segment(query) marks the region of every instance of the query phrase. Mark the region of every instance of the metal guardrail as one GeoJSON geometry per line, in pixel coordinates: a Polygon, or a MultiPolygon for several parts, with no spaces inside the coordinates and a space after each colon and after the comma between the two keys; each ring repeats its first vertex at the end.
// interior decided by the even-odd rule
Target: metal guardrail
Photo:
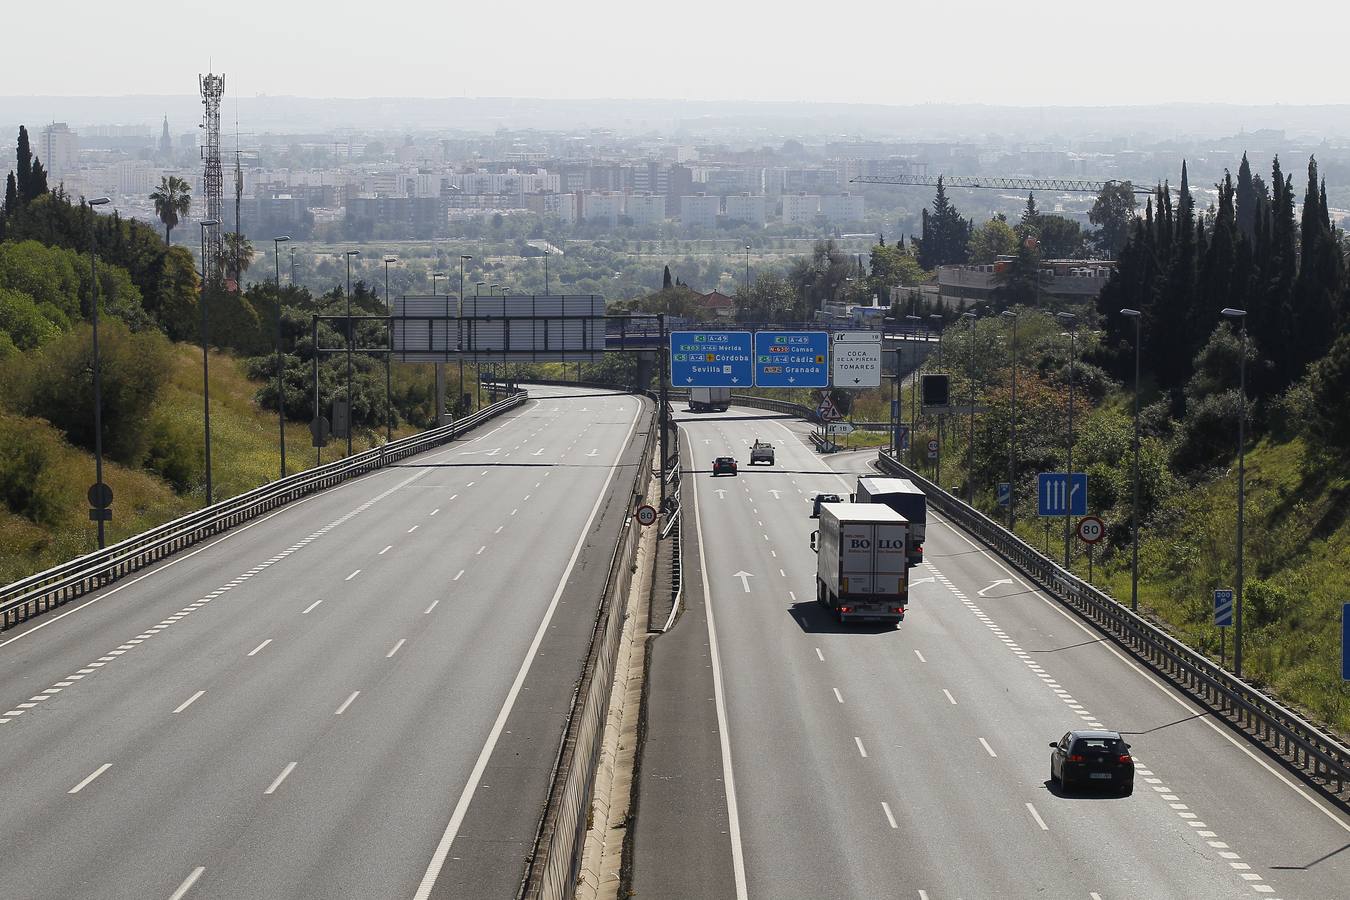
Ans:
{"type": "Polygon", "coordinates": [[[99,551],[76,558],[0,588],[0,631],[114,582],[183,549],[294,500],[448,442],[464,432],[526,401],[527,394],[520,392],[459,421],[417,434],[272,482],[148,530],[99,551]]]}
{"type": "Polygon", "coordinates": [[[611,557],[587,659],[580,678],[552,776],[550,793],[520,896],[529,900],[567,900],[575,895],[593,796],[595,779],[622,630],[626,616],[626,599],[631,583],[641,528],[632,515],[637,499],[644,496],[659,428],[654,412],[628,497],[622,534],[611,557]]]}
{"type": "Polygon", "coordinates": [[[916,472],[881,451],[878,466],[885,471],[908,479],[921,487],[934,506],[1039,585],[1072,608],[1203,705],[1217,713],[1237,729],[1267,746],[1292,766],[1341,800],[1350,780],[1350,750],[1285,707],[1130,610],[1115,599],[1067,571],[1008,530],[916,472]]]}
{"type": "MultiPolygon", "coordinates": [[[[815,410],[805,405],[750,395],[738,394],[731,394],[731,400],[734,405],[758,408],[790,415],[802,418],[812,422],[818,422],[815,410]]],[[[671,399],[687,399],[689,395],[688,389],[672,389],[667,393],[671,399]]]]}

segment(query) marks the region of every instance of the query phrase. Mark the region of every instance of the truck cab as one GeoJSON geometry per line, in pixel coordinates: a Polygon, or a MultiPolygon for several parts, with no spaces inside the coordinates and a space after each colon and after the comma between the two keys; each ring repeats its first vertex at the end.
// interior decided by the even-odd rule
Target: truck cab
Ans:
{"type": "Polygon", "coordinates": [[[926,494],[909,479],[883,477],[859,476],[852,499],[858,503],[882,504],[894,510],[906,519],[909,524],[907,554],[907,563],[910,568],[923,563],[923,547],[926,530],[926,494]]]}
{"type": "Polygon", "coordinates": [[[811,535],[811,547],[817,554],[817,602],[834,612],[841,623],[860,620],[903,622],[908,601],[908,567],[905,562],[908,524],[903,516],[883,504],[861,503],[826,503],[821,505],[820,528],[811,535]]]}

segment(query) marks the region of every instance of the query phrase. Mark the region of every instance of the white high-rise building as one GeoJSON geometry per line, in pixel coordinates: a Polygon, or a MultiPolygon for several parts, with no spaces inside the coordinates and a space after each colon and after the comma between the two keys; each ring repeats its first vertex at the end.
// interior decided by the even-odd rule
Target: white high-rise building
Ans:
{"type": "Polygon", "coordinates": [[[704,193],[700,193],[690,196],[682,196],[680,214],[682,224],[686,227],[695,227],[712,228],[716,226],[717,217],[721,210],[721,197],[714,195],[708,195],[704,193]]]}
{"type": "Polygon", "coordinates": [[[66,123],[52,123],[43,129],[37,153],[48,176],[49,185],[54,188],[64,177],[76,171],[78,146],[77,134],[71,130],[66,123]]]}
{"type": "Polygon", "coordinates": [[[642,227],[662,224],[666,217],[666,197],[661,194],[631,194],[627,196],[626,209],[626,214],[635,226],[642,227]]]}
{"type": "Polygon", "coordinates": [[[598,223],[607,225],[611,227],[617,226],[619,217],[623,214],[624,194],[616,192],[592,192],[583,195],[582,216],[588,223],[598,223]]]}
{"type": "Polygon", "coordinates": [[[854,195],[846,192],[839,195],[825,195],[820,198],[819,211],[831,225],[837,225],[861,223],[864,217],[864,198],[860,195],[854,195]]]}
{"type": "Polygon", "coordinates": [[[149,163],[137,160],[126,160],[116,163],[117,193],[122,196],[145,199],[152,189],[152,172],[149,163]]]}
{"type": "Polygon", "coordinates": [[[766,196],[745,193],[734,195],[728,195],[725,199],[725,215],[727,219],[746,223],[762,227],[767,223],[767,200],[766,196]]]}
{"type": "Polygon", "coordinates": [[[782,220],[784,224],[799,224],[808,225],[813,223],[820,210],[821,196],[802,193],[789,194],[785,193],[781,196],[783,209],[782,220]]]}

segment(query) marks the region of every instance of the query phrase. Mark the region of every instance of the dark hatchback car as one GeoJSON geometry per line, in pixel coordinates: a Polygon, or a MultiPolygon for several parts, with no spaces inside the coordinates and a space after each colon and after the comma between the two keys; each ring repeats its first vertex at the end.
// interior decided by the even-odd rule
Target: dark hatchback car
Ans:
{"type": "Polygon", "coordinates": [[[711,473],[714,477],[720,474],[729,474],[733,476],[737,474],[737,467],[736,460],[732,457],[719,457],[714,460],[711,473]]]}
{"type": "Polygon", "coordinates": [[[1130,747],[1116,731],[1069,731],[1057,742],[1051,742],[1050,778],[1064,791],[1094,786],[1114,789],[1123,796],[1129,796],[1133,792],[1134,764],[1129,752],[1130,747]]]}

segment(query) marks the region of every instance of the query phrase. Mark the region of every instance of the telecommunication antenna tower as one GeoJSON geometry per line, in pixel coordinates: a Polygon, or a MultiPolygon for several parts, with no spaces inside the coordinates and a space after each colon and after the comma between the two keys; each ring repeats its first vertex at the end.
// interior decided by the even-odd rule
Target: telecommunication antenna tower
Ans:
{"type": "MultiPolygon", "coordinates": [[[[203,179],[206,202],[205,218],[221,222],[223,190],[223,177],[220,153],[220,106],[225,88],[224,75],[207,74],[199,77],[199,87],[202,98],[204,141],[201,152],[204,165],[203,179]]],[[[203,264],[204,274],[214,279],[222,256],[222,225],[207,226],[206,260],[203,264]]]]}

